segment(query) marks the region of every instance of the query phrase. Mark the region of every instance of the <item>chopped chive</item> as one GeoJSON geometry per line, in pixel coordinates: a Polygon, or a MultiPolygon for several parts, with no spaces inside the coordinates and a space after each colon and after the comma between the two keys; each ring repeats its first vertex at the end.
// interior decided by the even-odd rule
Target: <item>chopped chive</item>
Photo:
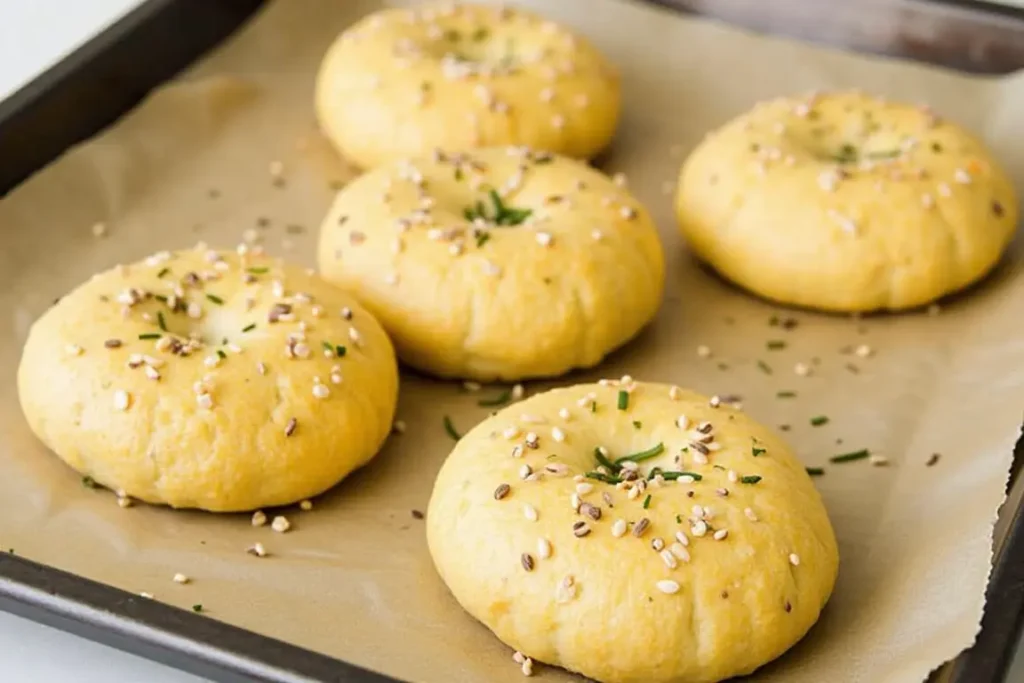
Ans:
{"type": "Polygon", "coordinates": [[[138,335],[139,340],[152,340],[161,338],[162,335],[158,333],[143,333],[138,335]]]}
{"type": "Polygon", "coordinates": [[[496,407],[503,406],[509,402],[512,396],[512,389],[508,388],[494,398],[486,399],[482,399],[477,402],[480,407],[496,407]]]}
{"type": "Polygon", "coordinates": [[[203,611],[203,605],[201,604],[196,604],[192,605],[192,610],[197,613],[199,613],[203,611]]]}
{"type": "Polygon", "coordinates": [[[643,509],[648,509],[650,504],[651,498],[651,494],[648,494],[645,498],[643,502],[643,509]]]}
{"type": "Polygon", "coordinates": [[[612,484],[617,484],[623,481],[621,478],[614,476],[608,475],[598,472],[587,472],[584,477],[612,484]]]}
{"type": "Polygon", "coordinates": [[[621,469],[621,467],[607,458],[602,452],[600,448],[595,448],[594,451],[595,457],[599,464],[609,469],[611,472],[616,473],[621,469]]]}
{"type": "Polygon", "coordinates": [[[596,402],[591,402],[590,407],[590,409],[592,413],[596,413],[597,409],[597,405],[596,402]]]}
{"type": "Polygon", "coordinates": [[[658,456],[664,451],[664,443],[659,443],[651,448],[646,450],[619,458],[613,462],[617,465],[626,461],[630,461],[638,463],[645,460],[658,456]]]}
{"type": "Polygon", "coordinates": [[[476,235],[476,246],[479,248],[483,247],[491,238],[491,234],[488,232],[482,232],[476,235]]]}
{"type": "Polygon", "coordinates": [[[864,459],[868,458],[870,454],[868,448],[834,456],[830,458],[830,462],[835,463],[841,463],[864,459]]]}
{"type": "Polygon", "coordinates": [[[722,470],[720,471],[725,471],[725,467],[717,464],[713,465],[712,464],[713,469],[722,470]]]}
{"type": "Polygon", "coordinates": [[[779,398],[793,398],[798,394],[794,391],[780,391],[775,395],[779,398]]]}
{"type": "Polygon", "coordinates": [[[680,514],[676,514],[675,518],[677,523],[680,524],[682,523],[682,518],[680,514]]]}
{"type": "Polygon", "coordinates": [[[766,374],[771,375],[772,371],[771,367],[765,362],[762,360],[758,360],[757,363],[758,368],[766,374]]]}
{"type": "Polygon", "coordinates": [[[825,474],[824,468],[818,467],[807,467],[806,471],[809,476],[821,476],[825,474]]]}
{"type": "Polygon", "coordinates": [[[461,167],[456,167],[454,173],[454,178],[457,182],[463,180],[464,175],[463,171],[461,167]]]}
{"type": "Polygon", "coordinates": [[[158,311],[157,314],[158,321],[158,325],[162,331],[167,331],[166,321],[165,320],[164,315],[162,311],[158,311]]]}
{"type": "Polygon", "coordinates": [[[256,323],[251,323],[242,329],[242,332],[245,333],[255,329],[256,325],[256,323]]]}
{"type": "Polygon", "coordinates": [[[769,350],[778,350],[785,349],[787,345],[786,341],[782,340],[769,340],[766,344],[766,348],[769,350]]]}
{"type": "Polygon", "coordinates": [[[642,427],[642,423],[643,422],[634,420],[632,423],[635,429],[641,429],[642,427]]]}
{"type": "Polygon", "coordinates": [[[694,472],[682,471],[670,471],[668,472],[662,472],[661,475],[665,480],[677,480],[682,477],[687,476],[691,477],[696,481],[702,480],[702,475],[694,472]]]}
{"type": "Polygon", "coordinates": [[[81,482],[84,487],[92,489],[98,488],[98,484],[96,482],[92,477],[87,475],[82,477],[81,482]]]}
{"type": "Polygon", "coordinates": [[[340,358],[345,356],[347,352],[347,348],[342,345],[337,345],[334,350],[337,357],[340,358]]]}
{"type": "Polygon", "coordinates": [[[167,267],[163,267],[157,274],[157,278],[162,278],[170,272],[170,269],[167,267]]]}
{"type": "Polygon", "coordinates": [[[331,343],[327,341],[323,341],[322,346],[326,352],[333,354],[336,347],[331,343]]]}
{"type": "Polygon", "coordinates": [[[159,295],[154,295],[154,298],[161,302],[166,304],[168,301],[168,297],[164,295],[161,295],[157,294],[159,295]]]}
{"type": "Polygon", "coordinates": [[[810,424],[813,426],[821,426],[826,424],[830,421],[828,417],[823,415],[818,415],[820,416],[815,416],[810,419],[810,424]]]}
{"type": "Polygon", "coordinates": [[[217,351],[217,355],[223,360],[227,358],[227,355],[223,350],[219,349],[217,351]]]}
{"type": "Polygon", "coordinates": [[[216,295],[210,294],[206,294],[206,298],[210,301],[216,304],[220,305],[224,305],[224,300],[216,295]]]}
{"type": "Polygon", "coordinates": [[[752,455],[755,457],[759,456],[766,452],[766,449],[758,447],[755,444],[752,448],[752,455]]]}
{"type": "Polygon", "coordinates": [[[448,435],[455,441],[459,441],[462,437],[455,428],[451,419],[448,415],[445,415],[443,419],[444,428],[448,435]]]}
{"type": "Polygon", "coordinates": [[[621,390],[618,393],[617,406],[619,410],[625,410],[628,408],[629,400],[629,395],[627,391],[621,390]]]}
{"type": "Polygon", "coordinates": [[[265,274],[269,272],[269,267],[251,267],[247,268],[247,272],[258,275],[259,274],[265,274]]]}
{"type": "Polygon", "coordinates": [[[740,482],[744,484],[755,484],[761,481],[763,477],[756,475],[748,475],[740,477],[740,482]]]}

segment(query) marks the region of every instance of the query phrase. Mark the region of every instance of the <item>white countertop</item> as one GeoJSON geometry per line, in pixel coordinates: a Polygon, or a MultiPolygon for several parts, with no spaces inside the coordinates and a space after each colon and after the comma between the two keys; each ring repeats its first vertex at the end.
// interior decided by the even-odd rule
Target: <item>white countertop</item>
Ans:
{"type": "MultiPolygon", "coordinates": [[[[3,683],[109,683],[113,681],[156,683],[196,683],[202,679],[175,670],[0,611],[0,659],[3,683]]],[[[130,9],[140,4],[143,0],[0,0],[0,100],[32,79],[130,9]]],[[[1007,682],[1024,681],[1024,657],[1019,656],[1007,682]]],[[[1024,4],[1024,0],[1003,0],[1008,4],[1024,4]]]]}

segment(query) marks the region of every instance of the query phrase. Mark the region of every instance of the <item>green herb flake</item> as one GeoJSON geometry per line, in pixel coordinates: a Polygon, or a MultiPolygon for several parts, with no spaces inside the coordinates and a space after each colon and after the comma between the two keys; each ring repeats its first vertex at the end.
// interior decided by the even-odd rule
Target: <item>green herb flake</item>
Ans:
{"type": "Polygon", "coordinates": [[[347,348],[343,345],[337,345],[334,350],[336,357],[341,358],[347,355],[347,348]]]}
{"type": "Polygon", "coordinates": [[[768,340],[765,347],[769,350],[781,350],[786,348],[787,342],[783,340],[768,340]]]}
{"type": "Polygon", "coordinates": [[[163,267],[157,274],[157,278],[162,278],[169,273],[170,273],[170,269],[166,267],[163,267]]]}
{"type": "Polygon", "coordinates": [[[94,489],[98,488],[98,484],[92,477],[87,475],[82,477],[81,482],[83,487],[87,488],[94,489]]]}
{"type": "Polygon", "coordinates": [[[453,423],[451,419],[447,414],[443,418],[443,422],[444,428],[449,437],[458,442],[462,437],[459,433],[455,428],[453,423]]]}
{"type": "Polygon", "coordinates": [[[676,514],[675,518],[677,523],[680,524],[682,523],[682,517],[680,514],[676,514]]]}
{"type": "Polygon", "coordinates": [[[462,181],[464,178],[464,173],[461,167],[456,167],[454,171],[454,179],[457,181],[462,181]]]}
{"type": "Polygon", "coordinates": [[[844,463],[868,458],[870,454],[868,449],[859,450],[834,456],[830,458],[830,462],[835,463],[844,463]]]}
{"type": "Polygon", "coordinates": [[[824,425],[829,422],[829,418],[823,415],[815,416],[810,419],[810,424],[815,427],[824,425]]]}
{"type": "Polygon", "coordinates": [[[777,392],[776,396],[783,399],[788,398],[793,398],[797,396],[797,394],[795,391],[791,391],[785,390],[787,391],[781,391],[777,392]]]}
{"type": "Polygon", "coordinates": [[[198,613],[202,612],[203,610],[203,605],[201,604],[196,604],[192,605],[192,611],[198,613]]]}
{"type": "Polygon", "coordinates": [[[645,498],[643,502],[643,509],[648,509],[652,498],[651,494],[648,494],[645,498]]]}
{"type": "Polygon", "coordinates": [[[611,484],[617,484],[622,482],[623,480],[617,476],[607,475],[599,472],[595,472],[588,472],[583,475],[587,478],[596,480],[611,484]]]}
{"type": "Polygon", "coordinates": [[[635,429],[641,429],[642,427],[642,423],[643,422],[634,420],[632,423],[635,429]]]}
{"type": "Polygon", "coordinates": [[[752,453],[753,457],[757,457],[765,453],[767,449],[754,445],[752,448],[752,453]]]}
{"type": "Polygon", "coordinates": [[[474,42],[480,42],[488,38],[491,32],[485,27],[479,27],[472,33],[471,38],[474,42]]]}
{"type": "Polygon", "coordinates": [[[158,333],[143,333],[138,335],[139,340],[153,340],[160,339],[162,335],[158,333]]]}
{"type": "Polygon", "coordinates": [[[478,406],[483,407],[498,407],[506,405],[511,400],[512,394],[512,388],[507,388],[498,395],[492,398],[486,399],[482,399],[478,401],[478,406]]]}
{"type": "Polygon", "coordinates": [[[269,267],[250,267],[246,269],[248,273],[256,275],[265,274],[269,272],[269,267]]]}
{"type": "Polygon", "coordinates": [[[591,402],[590,405],[590,409],[592,413],[596,413],[597,411],[597,406],[596,402],[591,402]]]}
{"type": "Polygon", "coordinates": [[[623,411],[627,409],[629,404],[629,393],[624,390],[619,390],[617,400],[617,405],[618,409],[623,411]]]}
{"type": "Polygon", "coordinates": [[[491,234],[488,232],[481,232],[476,235],[476,244],[477,248],[482,248],[491,238],[491,234]]]}
{"type": "Polygon", "coordinates": [[[335,345],[327,341],[323,341],[322,344],[323,349],[328,353],[334,355],[335,345]]]}
{"type": "Polygon", "coordinates": [[[671,471],[660,473],[665,480],[677,480],[685,476],[691,477],[695,481],[700,481],[703,477],[698,473],[686,471],[671,471]]]}
{"type": "Polygon", "coordinates": [[[463,210],[464,217],[471,222],[479,218],[499,226],[516,226],[527,220],[533,213],[532,209],[523,209],[507,206],[497,191],[492,188],[487,192],[493,206],[493,213],[489,214],[483,201],[477,201],[474,207],[468,207],[463,210]]]}
{"type": "Polygon", "coordinates": [[[216,295],[210,294],[206,294],[206,298],[210,301],[218,305],[224,305],[224,300],[216,295]]]}
{"type": "Polygon", "coordinates": [[[619,465],[623,462],[630,461],[638,463],[655,457],[664,452],[665,448],[663,443],[658,443],[658,444],[649,449],[619,458],[614,461],[615,465],[619,465]]]}
{"type": "Polygon", "coordinates": [[[769,375],[773,374],[772,368],[768,364],[762,360],[757,360],[757,367],[764,373],[769,375]]]}
{"type": "Polygon", "coordinates": [[[217,349],[217,354],[220,359],[223,360],[227,359],[227,355],[223,350],[219,349],[217,349]]]}
{"type": "Polygon", "coordinates": [[[809,476],[824,476],[825,472],[824,468],[818,467],[807,467],[806,471],[809,476]]]}
{"type": "Polygon", "coordinates": [[[242,332],[245,333],[251,331],[256,328],[256,323],[250,323],[250,324],[243,328],[242,327],[242,332]]]}
{"type": "Polygon", "coordinates": [[[740,477],[740,482],[744,484],[756,484],[762,480],[762,477],[757,475],[748,475],[740,477]]]}
{"type": "Polygon", "coordinates": [[[601,448],[595,448],[594,451],[595,458],[601,466],[605,467],[613,473],[617,473],[621,468],[621,467],[607,458],[602,451],[601,448]]]}

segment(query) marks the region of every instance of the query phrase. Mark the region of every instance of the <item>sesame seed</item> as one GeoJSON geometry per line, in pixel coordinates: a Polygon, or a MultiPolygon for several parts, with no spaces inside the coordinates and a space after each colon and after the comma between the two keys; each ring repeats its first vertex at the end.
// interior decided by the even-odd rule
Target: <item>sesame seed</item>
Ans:
{"type": "Polygon", "coordinates": [[[546,247],[550,246],[553,242],[553,237],[550,233],[544,232],[538,232],[535,236],[537,243],[542,246],[546,247]]]}
{"type": "Polygon", "coordinates": [[[84,349],[80,346],[76,344],[68,344],[65,348],[66,354],[73,356],[79,356],[84,353],[84,349]]]}
{"type": "Polygon", "coordinates": [[[690,555],[687,549],[681,543],[673,543],[668,550],[669,553],[676,558],[684,562],[690,562],[690,555]]]}
{"type": "Polygon", "coordinates": [[[808,376],[811,372],[811,368],[806,364],[802,362],[795,363],[794,370],[795,374],[799,376],[808,376]]]}
{"type": "Polygon", "coordinates": [[[601,241],[603,238],[603,233],[599,230],[594,229],[591,233],[591,238],[596,241],[601,241]]]}
{"type": "Polygon", "coordinates": [[[694,536],[698,537],[702,537],[706,534],[708,529],[706,523],[702,520],[697,520],[691,528],[691,532],[694,536]]]}
{"type": "Polygon", "coordinates": [[[271,524],[271,527],[275,532],[284,533],[288,531],[291,527],[289,520],[283,516],[275,516],[271,524]]]}
{"type": "Polygon", "coordinates": [[[153,594],[146,592],[142,592],[138,595],[143,598],[148,599],[153,599],[153,594]]]}
{"type": "Polygon", "coordinates": [[[612,524],[611,531],[612,535],[617,538],[621,537],[625,534],[627,529],[627,525],[626,521],[620,518],[615,520],[616,521],[612,524]]]}
{"type": "Polygon", "coordinates": [[[728,536],[728,529],[720,529],[715,531],[713,535],[714,540],[720,541],[726,539],[728,536]]]}
{"type": "Polygon", "coordinates": [[[972,180],[971,176],[966,170],[957,168],[954,172],[954,179],[957,183],[964,184],[970,184],[972,180]]]}
{"type": "Polygon", "coordinates": [[[534,432],[528,432],[524,438],[524,442],[527,447],[533,449],[537,449],[539,446],[539,436],[534,432]]]}
{"type": "Polygon", "coordinates": [[[246,549],[246,553],[259,557],[264,557],[268,554],[262,543],[258,542],[246,549]]]}
{"type": "Polygon", "coordinates": [[[522,433],[518,426],[514,425],[507,427],[503,430],[502,434],[505,439],[510,440],[516,439],[522,433]]]}
{"type": "Polygon", "coordinates": [[[678,565],[677,558],[668,550],[662,550],[659,554],[665,565],[670,569],[675,569],[678,565]]]}
{"type": "Polygon", "coordinates": [[[524,655],[519,651],[515,651],[512,656],[513,660],[518,664],[522,664],[526,659],[524,655]]]}
{"type": "Polygon", "coordinates": [[[133,503],[132,499],[126,495],[118,495],[117,499],[117,503],[120,508],[124,509],[132,507],[133,503]]]}
{"type": "Polygon", "coordinates": [[[127,391],[122,390],[118,390],[114,392],[113,403],[115,410],[121,411],[125,411],[128,409],[131,400],[130,395],[127,391]]]}
{"type": "Polygon", "coordinates": [[[544,538],[539,538],[537,542],[537,554],[540,559],[548,559],[551,555],[551,550],[552,550],[550,542],[544,538]]]}
{"type": "Polygon", "coordinates": [[[561,408],[558,413],[559,417],[567,422],[571,419],[571,415],[570,411],[566,408],[561,408]]]}
{"type": "Polygon", "coordinates": [[[582,501],[577,493],[573,493],[570,497],[570,503],[571,507],[574,511],[578,512],[582,504],[582,501]]]}
{"type": "Polygon", "coordinates": [[[513,400],[519,400],[523,398],[524,392],[524,388],[522,384],[517,384],[513,386],[511,396],[513,400]]]}
{"type": "Polygon", "coordinates": [[[519,470],[519,476],[521,479],[525,479],[532,474],[532,468],[527,464],[523,464],[519,470]]]}
{"type": "Polygon", "coordinates": [[[689,545],[689,540],[684,531],[680,530],[676,530],[675,537],[680,544],[685,547],[689,545]]]}
{"type": "Polygon", "coordinates": [[[795,553],[791,553],[788,558],[791,565],[796,566],[800,566],[800,560],[799,556],[795,553]]]}
{"type": "Polygon", "coordinates": [[[738,477],[737,473],[733,470],[729,470],[727,473],[727,477],[730,482],[734,483],[738,481],[738,477]]]}
{"type": "Polygon", "coordinates": [[[659,580],[656,584],[657,589],[663,593],[668,594],[675,594],[680,590],[680,586],[677,582],[670,580],[659,580]]]}
{"type": "Polygon", "coordinates": [[[748,507],[744,509],[744,514],[750,521],[755,522],[759,521],[758,517],[752,508],[748,507]]]}
{"type": "Polygon", "coordinates": [[[593,485],[585,482],[577,484],[575,488],[577,493],[582,496],[591,493],[593,490],[593,485]]]}
{"type": "Polygon", "coordinates": [[[173,577],[173,582],[184,585],[190,582],[190,578],[181,573],[176,573],[173,577]]]}
{"type": "Polygon", "coordinates": [[[267,516],[262,510],[258,510],[253,513],[251,520],[251,525],[255,527],[260,527],[264,526],[267,522],[267,516]]]}
{"type": "Polygon", "coordinates": [[[564,431],[558,427],[553,427],[551,431],[551,436],[553,440],[560,443],[566,441],[566,436],[564,431]]]}
{"type": "Polygon", "coordinates": [[[708,346],[704,345],[699,345],[696,350],[698,357],[703,358],[707,358],[711,356],[711,350],[708,346]]]}
{"type": "Polygon", "coordinates": [[[107,233],[107,227],[105,223],[101,222],[97,222],[92,226],[91,231],[94,237],[100,238],[105,236],[107,233]]]}
{"type": "Polygon", "coordinates": [[[650,520],[647,518],[643,518],[635,524],[633,528],[632,533],[634,537],[642,537],[649,527],[650,525],[650,520]]]}
{"type": "Polygon", "coordinates": [[[300,501],[299,506],[302,511],[311,511],[313,508],[313,502],[309,499],[300,501]]]}
{"type": "Polygon", "coordinates": [[[326,385],[317,383],[313,386],[312,390],[313,396],[319,399],[324,399],[330,396],[330,390],[326,385]]]}
{"type": "Polygon", "coordinates": [[[532,676],[533,672],[533,660],[527,657],[523,662],[521,666],[521,670],[523,675],[527,677],[532,676]]]}
{"type": "Polygon", "coordinates": [[[521,563],[524,569],[528,572],[532,571],[535,565],[533,558],[530,554],[524,552],[521,556],[521,563]]]}
{"type": "Polygon", "coordinates": [[[872,355],[872,351],[871,347],[865,344],[860,344],[855,350],[855,354],[859,357],[866,358],[872,355]]]}
{"type": "Polygon", "coordinates": [[[869,456],[869,460],[870,464],[877,467],[881,467],[888,466],[890,462],[886,456],[880,454],[872,453],[869,456]]]}
{"type": "Polygon", "coordinates": [[[579,521],[573,524],[573,532],[576,537],[581,538],[586,536],[592,531],[587,523],[582,521],[579,521]]]}
{"type": "Polygon", "coordinates": [[[944,183],[939,183],[937,186],[937,190],[939,195],[947,198],[952,195],[952,190],[948,184],[944,183]]]}
{"type": "Polygon", "coordinates": [[[538,513],[535,507],[529,504],[524,504],[523,509],[523,513],[525,518],[530,521],[537,521],[538,517],[538,513]]]}
{"type": "Polygon", "coordinates": [[[200,408],[207,409],[211,409],[213,406],[213,401],[212,396],[208,393],[203,392],[196,395],[196,400],[197,404],[200,408]]]}
{"type": "Polygon", "coordinates": [[[292,436],[295,432],[297,428],[297,418],[291,418],[286,425],[284,432],[286,437],[292,436]]]}
{"type": "Polygon", "coordinates": [[[681,389],[677,386],[672,385],[669,390],[669,398],[672,400],[680,400],[682,393],[681,389]]]}

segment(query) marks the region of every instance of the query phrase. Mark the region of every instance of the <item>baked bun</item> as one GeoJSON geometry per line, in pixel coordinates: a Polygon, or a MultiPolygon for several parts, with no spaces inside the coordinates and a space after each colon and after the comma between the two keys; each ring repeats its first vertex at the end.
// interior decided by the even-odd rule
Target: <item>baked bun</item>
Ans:
{"type": "Polygon", "coordinates": [[[581,162],[519,148],[494,148],[463,155],[437,154],[384,166],[358,178],[340,192],[321,228],[318,263],[325,278],[353,291],[389,331],[403,362],[433,375],[487,381],[553,376],[598,363],[606,354],[631,338],[656,314],[664,280],[663,252],[650,215],[626,189],[581,162]]]}
{"type": "Polygon", "coordinates": [[[60,300],[32,326],[18,372],[19,397],[28,423],[37,436],[72,468],[124,496],[175,507],[228,512],[289,504],[319,494],[374,457],[390,430],[397,397],[397,368],[392,346],[378,322],[349,295],[303,270],[260,255],[200,249],[160,253],[141,262],[100,273],[60,300]]]}
{"type": "Polygon", "coordinates": [[[761,104],[708,136],[684,163],[675,200],[679,224],[694,253],[726,278],[759,295],[781,303],[842,313],[919,307],[976,282],[994,267],[1015,232],[1019,204],[1010,180],[983,144],[961,127],[919,107],[890,102],[855,92],[842,92],[801,99],[783,98],[761,104]]]}
{"type": "Polygon", "coordinates": [[[609,143],[617,126],[621,92],[617,73],[588,41],[555,24],[521,10],[449,3],[435,3],[410,9],[389,8],[369,16],[344,32],[328,50],[318,74],[315,91],[316,111],[322,130],[343,155],[364,169],[429,152],[435,148],[457,151],[480,147],[523,144],[579,158],[591,158],[609,143]]]}
{"type": "Polygon", "coordinates": [[[560,666],[605,683],[711,682],[749,673],[789,649],[814,624],[833,589],[838,567],[837,542],[822,502],[805,469],[782,440],[741,412],[686,390],[624,379],[620,382],[580,385],[536,395],[485,420],[460,440],[438,474],[427,515],[428,544],[436,567],[458,602],[509,646],[535,660],[560,666]]]}

